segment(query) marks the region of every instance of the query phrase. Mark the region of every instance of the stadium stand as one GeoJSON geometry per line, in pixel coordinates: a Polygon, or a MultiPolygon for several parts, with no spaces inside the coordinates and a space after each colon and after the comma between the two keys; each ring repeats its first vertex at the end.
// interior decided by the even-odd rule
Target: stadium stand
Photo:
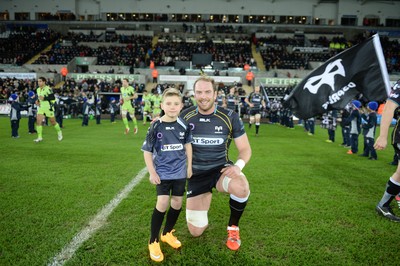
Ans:
{"type": "MultiPolygon", "coordinates": [[[[283,98],[286,89],[294,84],[321,63],[347,48],[360,42],[376,31],[367,27],[355,27],[348,29],[341,27],[321,27],[317,25],[287,25],[294,22],[284,20],[274,21],[272,17],[250,16],[243,15],[239,23],[222,16],[211,17],[207,21],[196,16],[186,17],[119,15],[109,13],[106,21],[98,24],[87,21],[75,22],[77,16],[58,15],[59,22],[53,22],[55,17],[51,15],[41,16],[42,23],[36,24],[25,21],[14,23],[1,23],[0,28],[0,71],[11,73],[36,73],[50,78],[57,89],[69,93],[71,89],[77,87],[61,80],[60,70],[63,66],[68,68],[68,78],[78,84],[89,79],[106,81],[111,84],[105,91],[113,91],[118,78],[112,75],[130,75],[141,88],[153,89],[154,85],[151,81],[150,61],[154,62],[160,76],[178,76],[170,84],[182,85],[188,90],[187,78],[204,74],[228,78],[232,77],[232,81],[225,81],[223,86],[234,86],[233,78],[238,77],[244,82],[246,73],[243,69],[248,64],[255,75],[254,85],[262,84],[266,89],[267,94],[274,98],[283,98]],[[193,56],[198,53],[211,55],[210,65],[193,65],[193,56]],[[92,58],[82,66],[77,63],[77,58],[92,58]],[[112,21],[123,21],[128,23],[116,24],[112,21]],[[92,77],[79,74],[98,75],[92,77]]],[[[396,78],[400,72],[399,39],[386,35],[381,35],[381,41],[387,65],[388,72],[396,78]]],[[[8,82],[2,85],[2,92],[17,89],[9,87],[8,82]]],[[[239,87],[248,94],[253,88],[244,84],[239,87]]],[[[371,19],[368,26],[374,23],[371,19]]]]}

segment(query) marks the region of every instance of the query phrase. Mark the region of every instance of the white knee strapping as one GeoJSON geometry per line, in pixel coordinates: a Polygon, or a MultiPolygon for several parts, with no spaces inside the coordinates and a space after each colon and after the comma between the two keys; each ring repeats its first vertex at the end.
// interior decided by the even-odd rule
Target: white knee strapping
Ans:
{"type": "Polygon", "coordinates": [[[121,114],[123,115],[127,115],[128,111],[126,110],[121,110],[121,114]]]}
{"type": "Polygon", "coordinates": [[[222,181],[222,186],[224,190],[224,191],[228,193],[228,188],[229,184],[232,179],[233,178],[227,177],[229,176],[224,176],[223,180],[222,181]]]}
{"type": "Polygon", "coordinates": [[[250,190],[248,194],[245,198],[241,198],[234,196],[236,195],[230,194],[230,198],[240,203],[246,202],[248,199],[250,195],[250,190]]]}
{"type": "Polygon", "coordinates": [[[196,227],[204,227],[208,225],[208,214],[207,216],[208,211],[206,211],[190,210],[186,209],[186,218],[187,222],[196,227]]]}
{"type": "Polygon", "coordinates": [[[390,177],[390,181],[398,186],[400,186],[400,183],[393,179],[393,177],[390,177]]]}

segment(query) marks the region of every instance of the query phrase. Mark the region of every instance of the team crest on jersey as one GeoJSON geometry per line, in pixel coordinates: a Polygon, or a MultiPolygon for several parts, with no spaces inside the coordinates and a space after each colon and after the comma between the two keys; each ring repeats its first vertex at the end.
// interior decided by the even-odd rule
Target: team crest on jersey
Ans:
{"type": "Polygon", "coordinates": [[[223,127],[221,126],[215,126],[215,133],[218,134],[222,134],[223,133],[222,130],[223,132],[223,127]]]}

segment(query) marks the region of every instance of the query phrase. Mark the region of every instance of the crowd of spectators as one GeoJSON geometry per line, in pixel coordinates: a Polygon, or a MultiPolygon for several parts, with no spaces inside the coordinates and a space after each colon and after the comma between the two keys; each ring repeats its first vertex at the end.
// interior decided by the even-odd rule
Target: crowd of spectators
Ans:
{"type": "Polygon", "coordinates": [[[227,66],[233,68],[238,67],[242,69],[245,64],[255,65],[255,62],[252,56],[251,44],[243,40],[236,43],[215,43],[211,40],[206,40],[203,42],[177,42],[169,41],[168,36],[165,41],[157,43],[156,47],[152,51],[150,57],[156,66],[173,66],[176,61],[190,61],[193,54],[200,53],[212,54],[212,61],[222,62],[223,61],[229,64],[227,66]]]}
{"type": "Polygon", "coordinates": [[[389,73],[398,72],[400,72],[400,42],[396,41],[390,41],[387,37],[383,37],[381,41],[383,48],[384,58],[385,56],[387,68],[389,73]]]}
{"type": "MultiPolygon", "coordinates": [[[[21,100],[22,99],[26,99],[26,96],[30,90],[34,90],[38,87],[37,80],[33,79],[25,79],[27,80],[12,78],[3,78],[1,79],[0,80],[0,100],[8,100],[11,94],[15,93],[19,95],[21,100]]],[[[54,86],[54,81],[50,79],[48,82],[49,86],[54,86]]]]}
{"type": "MultiPolygon", "coordinates": [[[[226,34],[235,33],[244,33],[245,31],[242,26],[236,27],[231,26],[233,25],[217,25],[215,26],[209,26],[208,29],[210,33],[222,33],[226,34]]],[[[204,22],[203,25],[197,25],[196,24],[195,29],[193,25],[188,25],[185,23],[182,24],[182,29],[184,33],[193,33],[194,31],[198,33],[206,34],[207,28],[204,22]]]]}
{"type": "Polygon", "coordinates": [[[97,65],[117,65],[141,67],[146,59],[146,55],[151,46],[152,37],[140,36],[134,36],[116,35],[116,39],[120,43],[127,44],[122,46],[104,45],[97,48],[92,48],[87,45],[80,45],[79,43],[83,41],[99,40],[98,36],[91,34],[87,35],[70,33],[56,42],[49,51],[43,52],[37,60],[35,60],[34,64],[66,64],[75,57],[97,57],[97,65]]]}
{"type": "MultiPolygon", "coordinates": [[[[354,40],[350,41],[343,37],[333,37],[332,39],[322,36],[314,40],[308,40],[311,48],[327,48],[320,52],[293,51],[293,47],[306,47],[305,42],[300,42],[294,38],[279,39],[275,36],[257,39],[257,49],[261,55],[267,71],[271,69],[284,69],[311,70],[309,63],[311,61],[320,62],[324,62],[342,51],[354,45],[359,43],[368,38],[369,34],[361,34],[355,36],[354,40]]],[[[389,73],[396,72],[400,72],[400,64],[399,59],[400,43],[395,40],[390,41],[388,37],[381,37],[381,43],[387,67],[389,73]]]]}
{"type": "MultiPolygon", "coordinates": [[[[190,61],[194,53],[207,53],[212,55],[212,61],[226,62],[229,68],[241,68],[246,64],[257,66],[252,54],[250,39],[245,37],[241,34],[235,35],[231,26],[214,26],[215,33],[205,37],[201,40],[188,41],[180,39],[178,42],[167,35],[160,35],[158,43],[153,47],[152,36],[126,35],[111,33],[96,34],[70,33],[64,36],[51,30],[37,30],[31,27],[22,27],[11,32],[7,38],[0,38],[0,63],[21,65],[25,63],[51,43],[54,43],[51,50],[42,53],[34,63],[47,65],[60,64],[67,64],[75,57],[97,57],[97,65],[111,65],[130,66],[134,68],[142,68],[148,66],[151,60],[156,66],[174,66],[176,61],[190,61]],[[81,42],[104,42],[104,45],[91,47],[87,45],[82,45],[81,42]],[[218,33],[231,34],[231,43],[224,42],[226,36],[220,39],[218,33]]],[[[360,34],[350,41],[341,36],[329,38],[323,35],[317,39],[304,41],[304,38],[278,38],[274,36],[252,39],[262,57],[266,70],[281,69],[311,70],[309,62],[314,61],[323,62],[345,49],[354,45],[367,38],[369,34],[360,34]],[[293,51],[293,47],[304,47],[327,48],[320,52],[293,51]]],[[[399,52],[400,48],[399,42],[385,37],[380,37],[389,73],[400,72],[399,52]]]]}
{"type": "Polygon", "coordinates": [[[49,45],[60,37],[60,34],[52,30],[36,30],[30,27],[22,27],[15,30],[6,32],[7,38],[0,38],[0,64],[7,64],[22,65],[49,45]]]}
{"type": "Polygon", "coordinates": [[[70,31],[72,32],[68,32],[65,36],[64,35],[60,41],[69,41],[74,45],[75,45],[80,42],[100,42],[105,39],[104,35],[106,34],[102,33],[96,35],[92,30],[89,34],[85,34],[81,32],[76,32],[70,31]]]}
{"type": "Polygon", "coordinates": [[[176,61],[190,61],[193,53],[207,53],[212,54],[213,61],[224,61],[228,63],[228,67],[237,67],[242,68],[246,63],[255,66],[255,62],[252,58],[251,44],[243,38],[232,39],[237,43],[215,43],[211,40],[200,42],[172,42],[167,36],[165,42],[159,42],[153,49],[152,44],[152,37],[131,35],[131,36],[117,34],[110,36],[104,40],[109,41],[114,43],[127,44],[123,46],[100,46],[97,48],[92,48],[87,45],[81,45],[80,42],[85,42],[89,41],[98,42],[102,39],[100,35],[88,34],[89,35],[70,33],[68,35],[61,38],[52,46],[51,50],[42,53],[33,64],[66,64],[75,57],[97,57],[97,65],[111,65],[132,66],[139,68],[146,66],[151,59],[157,66],[174,66],[176,61]]]}

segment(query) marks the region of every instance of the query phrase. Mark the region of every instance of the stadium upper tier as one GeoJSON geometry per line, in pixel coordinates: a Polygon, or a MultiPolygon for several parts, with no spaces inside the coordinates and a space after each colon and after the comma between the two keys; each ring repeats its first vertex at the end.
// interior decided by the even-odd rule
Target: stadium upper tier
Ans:
{"type": "MultiPolygon", "coordinates": [[[[58,65],[66,65],[76,57],[95,57],[94,65],[132,66],[136,68],[147,67],[152,60],[156,66],[174,66],[179,61],[191,61],[194,54],[210,54],[212,62],[223,62],[225,68],[242,68],[247,64],[255,68],[260,63],[255,60],[256,54],[261,55],[261,62],[267,71],[271,69],[301,69],[308,70],[313,69],[309,62],[323,62],[339,52],[365,39],[362,34],[356,35],[353,40],[348,40],[341,35],[326,36],[322,34],[313,39],[304,34],[295,33],[292,37],[279,37],[273,35],[257,37],[253,34],[248,35],[241,33],[221,32],[221,29],[211,34],[181,32],[172,34],[161,34],[150,36],[141,35],[132,31],[131,34],[120,34],[116,31],[102,30],[91,31],[88,33],[73,31],[63,34],[50,30],[38,30],[32,27],[21,27],[20,29],[3,33],[0,39],[0,63],[22,65],[31,60],[33,64],[58,65]],[[256,49],[254,54],[252,46],[256,49]],[[25,48],[28,42],[29,48],[25,48]]],[[[388,72],[400,72],[399,54],[400,46],[397,41],[386,38],[381,38],[384,54],[386,58],[388,72]]]]}
{"type": "MultiPolygon", "coordinates": [[[[250,28],[219,25],[204,27],[200,25],[192,29],[181,24],[170,27],[168,32],[163,28],[158,29],[153,25],[141,25],[134,30],[124,26],[114,28],[102,27],[92,28],[87,23],[85,28],[72,25],[66,30],[59,30],[55,27],[41,29],[30,23],[0,33],[0,71],[20,73],[20,72],[55,73],[46,77],[56,79],[56,84],[61,81],[60,70],[66,66],[70,73],[117,74],[140,74],[140,82],[147,83],[151,78],[150,62],[153,61],[160,75],[197,75],[202,71],[209,75],[238,76],[245,83],[245,67],[249,66],[255,74],[255,84],[263,83],[265,78],[280,78],[279,83],[270,82],[270,93],[279,97],[282,92],[281,88],[288,85],[288,80],[302,79],[312,70],[339,52],[360,42],[373,33],[361,29],[353,30],[334,28],[329,29],[322,27],[304,27],[300,30],[282,26],[268,32],[266,30],[253,32],[250,28]],[[210,62],[197,64],[199,54],[210,57],[210,62]],[[90,58],[88,66],[78,66],[77,62],[79,58],[90,58]]],[[[381,43],[391,81],[399,79],[400,68],[399,57],[400,46],[397,39],[381,36],[381,43]]]]}

